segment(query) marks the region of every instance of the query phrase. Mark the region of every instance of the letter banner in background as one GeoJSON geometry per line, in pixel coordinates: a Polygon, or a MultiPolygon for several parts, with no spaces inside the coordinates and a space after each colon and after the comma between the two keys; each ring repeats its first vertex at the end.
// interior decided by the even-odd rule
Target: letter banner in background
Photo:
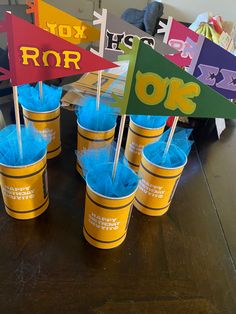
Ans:
{"type": "Polygon", "coordinates": [[[124,44],[120,46],[124,51],[125,55],[119,57],[120,60],[129,60],[129,65],[125,89],[123,98],[116,95],[112,95],[115,101],[113,105],[120,108],[123,114],[149,115],[178,116],[220,118],[236,118],[236,105],[232,103],[214,90],[205,85],[182,69],[177,66],[144,43],[134,37],[132,49],[127,48],[124,44]]]}
{"type": "Polygon", "coordinates": [[[167,25],[162,22],[159,23],[161,29],[158,30],[158,33],[164,33],[164,37],[163,41],[171,47],[179,51],[179,53],[174,55],[166,55],[166,59],[167,58],[175,64],[182,68],[189,66],[193,58],[193,53],[194,43],[196,43],[198,39],[199,35],[191,30],[187,27],[174,19],[170,16],[168,19],[167,25]]]}
{"type": "Polygon", "coordinates": [[[131,48],[132,46],[133,38],[137,37],[154,49],[163,54],[172,54],[177,53],[177,51],[164,43],[163,42],[161,36],[156,36],[154,37],[143,31],[128,23],[116,16],[108,13],[106,9],[102,9],[102,15],[96,12],[93,13],[97,19],[94,21],[94,25],[101,25],[101,31],[100,48],[99,55],[111,61],[116,61],[119,55],[123,54],[123,51],[119,49],[119,44],[122,43],[131,48]]]}
{"type": "Polygon", "coordinates": [[[70,43],[42,29],[31,24],[20,18],[15,16],[9,12],[6,12],[4,21],[0,23],[0,32],[7,32],[10,72],[5,69],[0,69],[1,74],[0,80],[4,80],[10,78],[13,86],[15,86],[29,83],[74,75],[94,71],[117,67],[117,65],[98,56],[84,49],[70,43]]]}
{"type": "Polygon", "coordinates": [[[42,0],[34,0],[34,2],[26,2],[29,7],[26,12],[34,14],[35,25],[45,30],[74,44],[79,44],[87,42],[91,42],[99,40],[100,36],[100,31],[96,28],[83,21],[82,21],[71,15],[49,4],[42,0]]]}
{"type": "Polygon", "coordinates": [[[194,58],[191,63],[188,72],[198,79],[200,81],[205,84],[209,86],[224,96],[229,99],[236,99],[236,57],[232,54],[218,45],[214,43],[206,38],[199,36],[199,37],[194,54],[194,58]]]}

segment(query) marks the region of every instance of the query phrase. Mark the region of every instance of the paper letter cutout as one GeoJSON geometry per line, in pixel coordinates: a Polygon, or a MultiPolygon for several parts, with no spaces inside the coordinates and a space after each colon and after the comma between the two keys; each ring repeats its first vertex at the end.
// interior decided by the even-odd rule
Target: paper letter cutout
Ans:
{"type": "Polygon", "coordinates": [[[211,88],[201,82],[191,75],[174,64],[144,43],[134,37],[132,49],[127,48],[123,43],[120,48],[124,49],[126,54],[118,58],[121,60],[129,60],[129,66],[124,95],[121,99],[117,95],[113,95],[115,102],[113,105],[120,108],[123,114],[175,116],[181,116],[219,118],[236,118],[236,105],[231,102],[215,91],[211,88]],[[159,88],[160,95],[156,95],[159,88]]]}

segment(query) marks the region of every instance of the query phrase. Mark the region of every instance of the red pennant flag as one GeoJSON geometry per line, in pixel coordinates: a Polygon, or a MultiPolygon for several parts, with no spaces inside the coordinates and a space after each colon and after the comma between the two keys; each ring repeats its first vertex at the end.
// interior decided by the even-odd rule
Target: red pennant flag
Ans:
{"type": "Polygon", "coordinates": [[[4,69],[0,69],[0,81],[10,78],[13,86],[19,85],[63,77],[89,72],[102,70],[117,67],[117,65],[98,56],[82,48],[76,46],[29,23],[22,19],[15,16],[9,12],[6,12],[4,21],[0,23],[0,32],[7,32],[9,57],[10,71],[4,69]]]}

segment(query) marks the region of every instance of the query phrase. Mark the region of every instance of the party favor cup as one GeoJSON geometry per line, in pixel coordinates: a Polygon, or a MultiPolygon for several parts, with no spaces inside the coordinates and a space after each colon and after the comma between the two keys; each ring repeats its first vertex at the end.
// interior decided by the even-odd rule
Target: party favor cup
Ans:
{"type": "Polygon", "coordinates": [[[164,131],[165,127],[165,122],[161,127],[157,128],[147,128],[139,125],[133,121],[132,117],[130,117],[130,121],[125,151],[125,156],[130,166],[134,171],[138,172],[140,164],[143,147],[151,143],[159,140],[164,131]]]}
{"type": "Polygon", "coordinates": [[[145,155],[145,150],[144,148],[142,155],[139,172],[138,174],[141,179],[135,198],[134,204],[137,209],[144,214],[151,216],[160,216],[166,213],[168,210],[172,200],[179,181],[184,168],[187,162],[187,157],[183,151],[180,153],[183,154],[183,158],[184,162],[178,167],[174,168],[168,168],[157,165],[151,162],[145,155]]]}
{"type": "Polygon", "coordinates": [[[61,153],[61,149],[60,126],[60,106],[59,106],[54,110],[45,112],[41,112],[31,111],[23,107],[23,112],[24,120],[26,125],[31,122],[36,129],[41,133],[41,135],[45,137],[49,137],[52,141],[48,144],[47,153],[47,159],[51,159],[57,156],[61,153]]]}
{"type": "MultiPolygon", "coordinates": [[[[116,125],[111,129],[106,131],[96,131],[85,128],[77,121],[77,134],[78,132],[77,141],[77,150],[79,153],[87,149],[97,149],[102,148],[114,141],[114,137],[116,125]]],[[[81,165],[80,166],[78,159],[77,161],[76,168],[79,173],[83,176],[83,171],[81,165]]]]}
{"type": "Polygon", "coordinates": [[[43,158],[32,164],[25,166],[8,166],[0,163],[0,176],[1,188],[6,211],[11,217],[22,220],[35,218],[43,213],[48,208],[49,202],[47,176],[47,164],[46,151],[43,158]]]}
{"type": "MultiPolygon", "coordinates": [[[[89,243],[97,248],[104,249],[110,249],[114,248],[118,246],[125,240],[130,219],[132,211],[132,206],[137,187],[136,187],[132,193],[124,197],[117,198],[113,198],[102,195],[96,192],[90,187],[89,182],[89,173],[87,176],[87,183],[85,207],[84,222],[83,232],[86,239],[89,243]]],[[[128,170],[132,171],[131,169],[128,170]]]]}

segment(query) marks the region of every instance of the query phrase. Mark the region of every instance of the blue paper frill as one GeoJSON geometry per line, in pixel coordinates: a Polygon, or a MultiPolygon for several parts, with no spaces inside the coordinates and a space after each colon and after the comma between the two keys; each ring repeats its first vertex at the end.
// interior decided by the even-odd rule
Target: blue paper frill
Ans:
{"type": "Polygon", "coordinates": [[[119,163],[118,165],[115,179],[113,182],[112,175],[113,163],[104,163],[106,164],[101,164],[97,166],[91,171],[86,175],[86,181],[89,187],[95,192],[107,197],[118,198],[127,196],[133,193],[136,189],[138,185],[139,179],[135,172],[126,166],[119,163]]]}
{"type": "MultiPolygon", "coordinates": [[[[172,144],[176,145],[178,147],[182,150],[183,150],[186,155],[188,156],[191,150],[192,145],[194,142],[190,140],[189,139],[190,135],[191,135],[193,130],[185,128],[177,127],[173,137],[172,144]]],[[[161,138],[162,143],[163,142],[167,142],[169,134],[170,134],[170,129],[169,129],[165,132],[164,132],[161,138]]]]}
{"type": "Polygon", "coordinates": [[[31,111],[40,112],[54,111],[59,105],[62,94],[62,88],[60,87],[53,86],[49,86],[43,83],[43,96],[41,100],[40,96],[39,87],[39,83],[34,87],[28,84],[24,85],[18,87],[18,91],[19,101],[24,108],[31,111]]]}
{"type": "Polygon", "coordinates": [[[21,125],[21,133],[22,143],[23,157],[21,160],[18,143],[16,125],[9,125],[0,131],[0,163],[9,166],[24,166],[32,164],[36,162],[42,158],[46,152],[48,143],[49,143],[51,139],[42,137],[40,133],[31,126],[26,127],[21,125]]]}
{"type": "MultiPolygon", "coordinates": [[[[79,152],[80,151],[75,151],[77,158],[77,159],[81,166],[83,170],[84,175],[86,176],[88,172],[92,171],[97,165],[105,163],[109,163],[114,161],[116,148],[116,143],[114,142],[110,144],[98,149],[93,149],[93,148],[79,152]]],[[[122,148],[120,152],[119,162],[122,164],[126,165],[128,164],[125,158],[124,157],[124,153],[122,148]]]]}
{"type": "Polygon", "coordinates": [[[160,141],[150,144],[145,147],[143,151],[144,155],[148,160],[157,165],[168,168],[172,168],[179,167],[185,164],[193,143],[189,138],[192,132],[192,129],[186,129],[179,127],[177,127],[172,140],[168,153],[164,156],[167,141],[170,133],[170,129],[163,133],[162,137],[161,137],[160,141]]]}
{"type": "Polygon", "coordinates": [[[100,103],[100,106],[98,111],[96,108],[96,98],[89,96],[85,96],[81,101],[80,105],[76,111],[78,122],[81,126],[87,129],[95,131],[107,131],[115,127],[118,113],[118,110],[107,105],[103,103],[100,103]]]}
{"type": "Polygon", "coordinates": [[[164,152],[166,147],[166,143],[161,141],[157,142],[155,142],[146,146],[143,151],[143,153],[146,158],[147,159],[154,164],[158,166],[169,168],[174,168],[182,166],[187,162],[187,157],[183,150],[181,149],[177,146],[173,144],[170,145],[170,149],[165,158],[164,157],[164,152]]]}
{"type": "Polygon", "coordinates": [[[149,128],[160,128],[164,126],[165,126],[166,123],[168,119],[168,117],[162,116],[138,115],[132,115],[131,118],[134,123],[142,127],[149,128]]]}

